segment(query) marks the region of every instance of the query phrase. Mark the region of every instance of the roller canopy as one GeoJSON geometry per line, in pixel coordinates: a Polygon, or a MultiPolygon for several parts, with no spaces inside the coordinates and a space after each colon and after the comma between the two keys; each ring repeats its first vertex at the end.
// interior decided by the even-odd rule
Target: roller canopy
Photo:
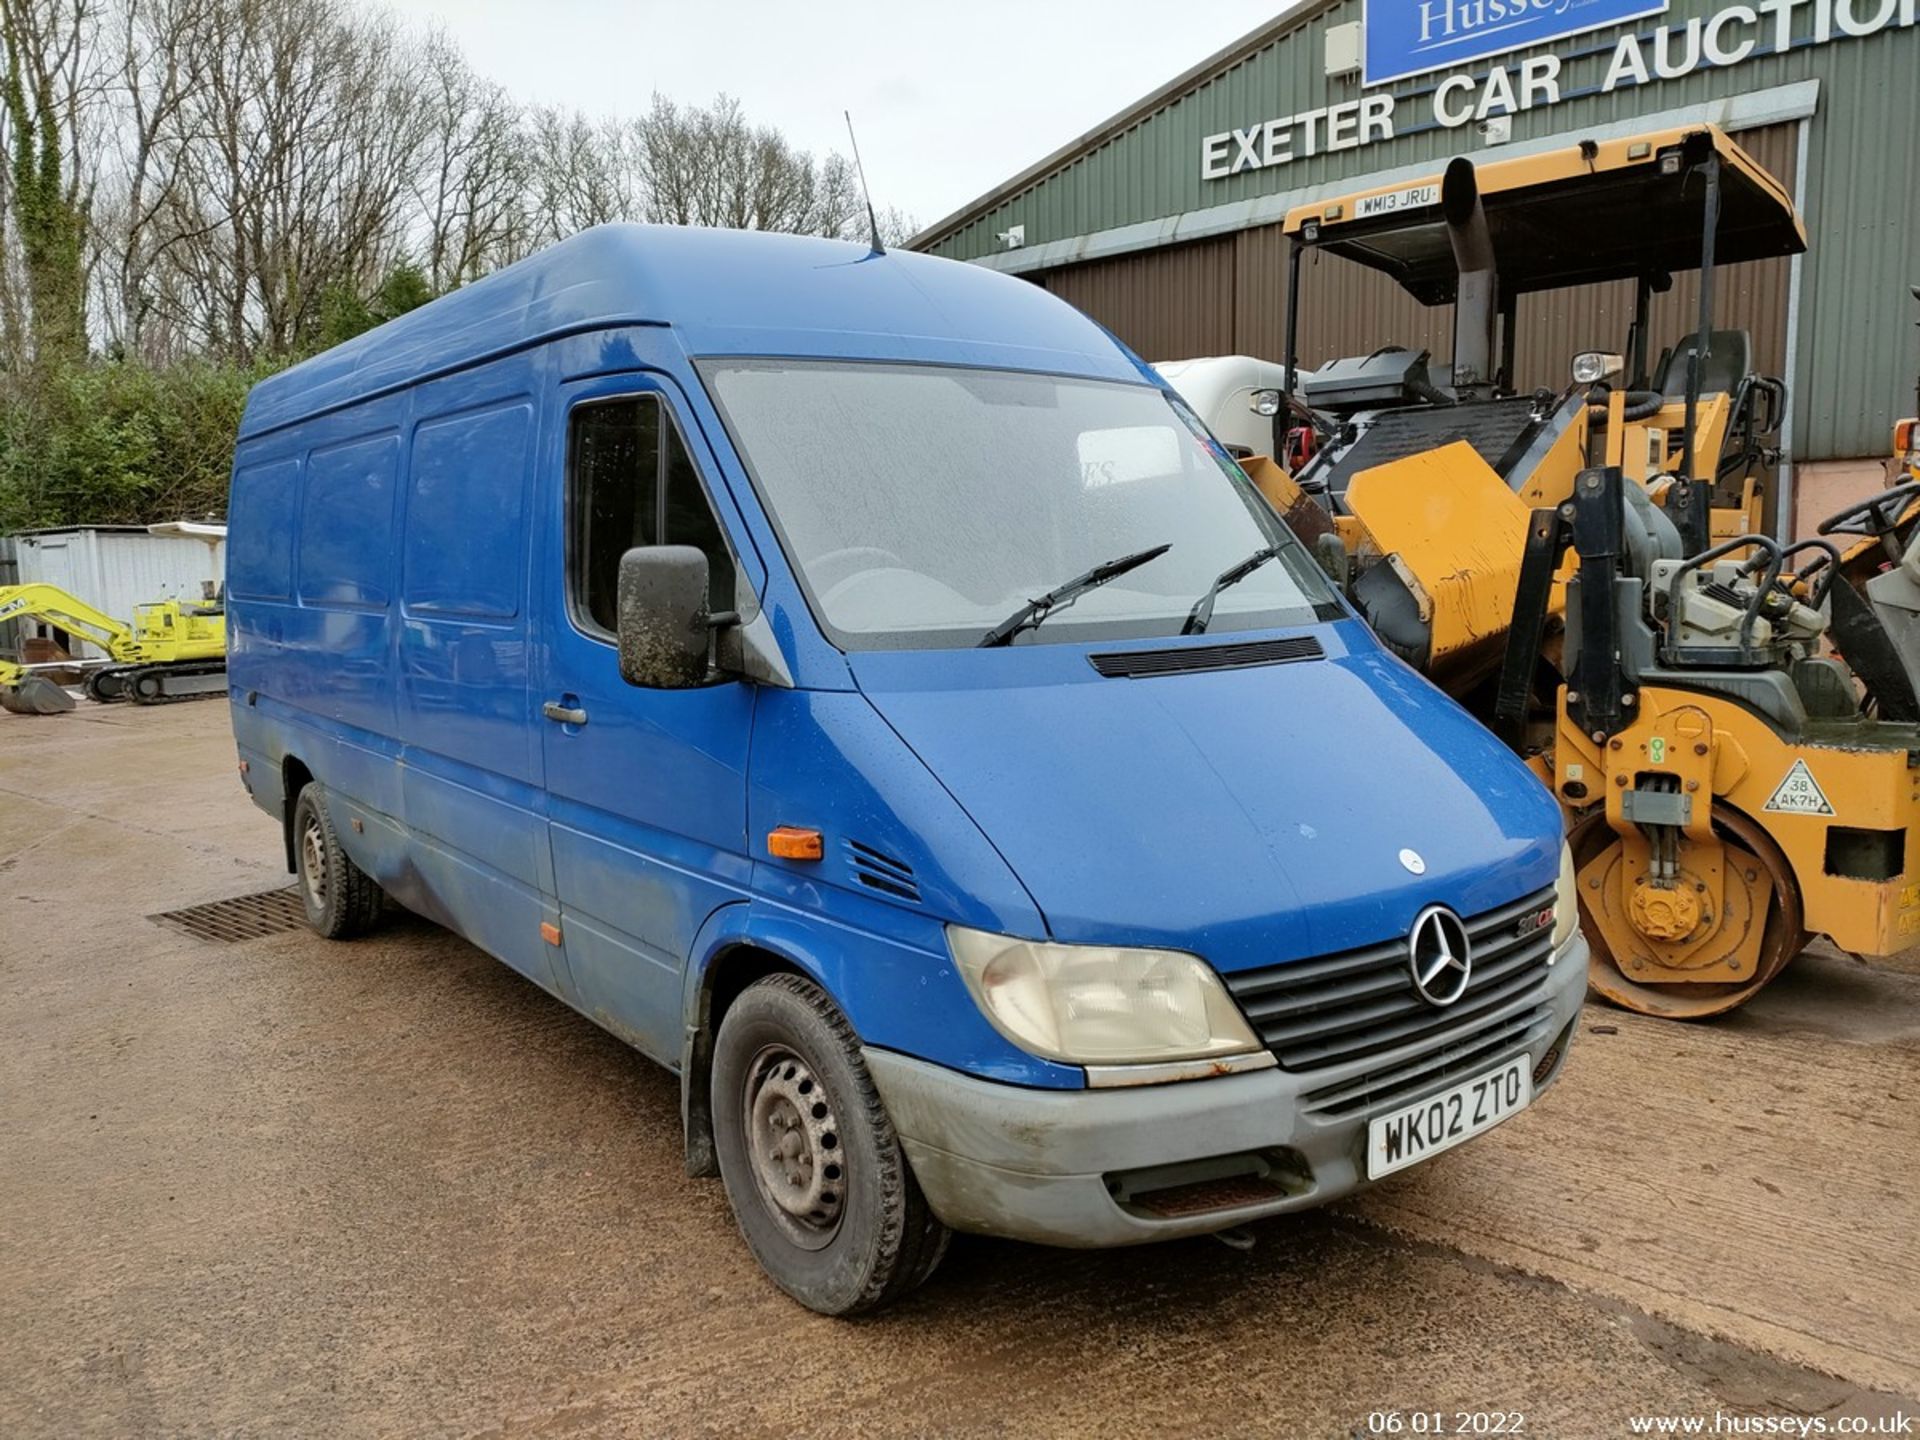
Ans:
{"type": "MultiPolygon", "coordinates": [[[[1715,265],[1796,254],[1806,250],[1805,230],[1785,189],[1715,126],[1622,137],[1474,166],[1497,261],[1501,291],[1510,294],[1700,269],[1704,183],[1694,167],[1716,152],[1721,158],[1721,215],[1715,243],[1715,265]],[[1679,168],[1663,174],[1662,158],[1678,154],[1679,168]]],[[[1288,212],[1288,234],[1387,274],[1427,306],[1454,302],[1457,268],[1440,204],[1441,171],[1420,179],[1304,206],[1288,212]]]]}

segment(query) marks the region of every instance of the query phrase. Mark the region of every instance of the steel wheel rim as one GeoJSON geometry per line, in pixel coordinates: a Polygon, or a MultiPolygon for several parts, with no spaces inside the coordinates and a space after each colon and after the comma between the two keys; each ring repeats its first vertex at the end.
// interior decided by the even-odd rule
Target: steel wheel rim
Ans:
{"type": "MultiPolygon", "coordinates": [[[[1714,819],[1723,842],[1744,853],[1770,878],[1770,898],[1763,924],[1763,938],[1753,977],[1738,982],[1677,984],[1647,983],[1631,979],[1608,946],[1605,927],[1590,914],[1583,890],[1580,901],[1582,926],[1590,945],[1589,981],[1591,989],[1606,1000],[1636,1012],[1662,1018],[1703,1019],[1723,1014],[1745,1003],[1772,981],[1811,938],[1801,928],[1802,912],[1790,867],[1761,826],[1729,807],[1716,806],[1714,819]]],[[[1586,862],[1617,841],[1598,810],[1577,823],[1569,837],[1578,871],[1584,871],[1586,862]]]]}
{"type": "Polygon", "coordinates": [[[302,829],[301,843],[302,861],[302,878],[309,903],[317,911],[324,911],[327,901],[327,866],[324,836],[317,816],[309,814],[302,829]]]}
{"type": "Polygon", "coordinates": [[[788,1045],[763,1047],[748,1067],[741,1097],[741,1116],[748,1161],[765,1210],[793,1243],[809,1251],[825,1248],[838,1233],[846,1209],[846,1157],[832,1100],[806,1060],[788,1045]]]}

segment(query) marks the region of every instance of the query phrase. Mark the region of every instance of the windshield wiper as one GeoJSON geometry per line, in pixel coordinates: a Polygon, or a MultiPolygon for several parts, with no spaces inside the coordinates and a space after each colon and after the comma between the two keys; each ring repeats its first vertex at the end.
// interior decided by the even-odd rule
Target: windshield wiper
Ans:
{"type": "Polygon", "coordinates": [[[1069,605],[1081,595],[1161,556],[1171,549],[1171,544],[1160,544],[1101,564],[1028,602],[1002,622],[986,633],[978,643],[979,648],[1009,644],[1017,634],[1040,625],[1054,609],[1069,605]]]}
{"type": "Polygon", "coordinates": [[[1184,635],[1203,633],[1210,623],[1217,598],[1222,591],[1238,583],[1281,553],[1280,546],[1269,546],[1256,551],[1245,559],[1221,573],[1212,583],[1208,590],[1192,607],[1180,632],[1184,635]]]}

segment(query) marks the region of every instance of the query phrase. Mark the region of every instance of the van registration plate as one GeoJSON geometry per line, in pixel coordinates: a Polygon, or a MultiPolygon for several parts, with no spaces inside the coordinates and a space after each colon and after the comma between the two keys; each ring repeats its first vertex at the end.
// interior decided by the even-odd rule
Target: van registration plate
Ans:
{"type": "Polygon", "coordinates": [[[1369,1122],[1367,1178],[1376,1179],[1416,1163],[1482,1133],[1526,1107],[1532,1101],[1531,1058],[1523,1053],[1493,1070],[1421,1100],[1375,1117],[1369,1122]]]}

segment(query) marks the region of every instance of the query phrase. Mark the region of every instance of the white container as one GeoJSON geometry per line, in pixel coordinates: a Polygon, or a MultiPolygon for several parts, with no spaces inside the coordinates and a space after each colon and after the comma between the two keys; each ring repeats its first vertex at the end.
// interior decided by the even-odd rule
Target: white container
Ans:
{"type": "MultiPolygon", "coordinates": [[[[142,526],[116,526],[23,532],[0,540],[0,546],[11,551],[15,583],[51,583],[123,622],[132,623],[134,606],[164,599],[202,600],[207,583],[218,584],[225,572],[225,546],[188,538],[150,535],[142,526]]],[[[97,648],[76,639],[75,658],[100,654],[97,648]]],[[[0,646],[12,650],[19,642],[16,636],[0,636],[0,646]]]]}

